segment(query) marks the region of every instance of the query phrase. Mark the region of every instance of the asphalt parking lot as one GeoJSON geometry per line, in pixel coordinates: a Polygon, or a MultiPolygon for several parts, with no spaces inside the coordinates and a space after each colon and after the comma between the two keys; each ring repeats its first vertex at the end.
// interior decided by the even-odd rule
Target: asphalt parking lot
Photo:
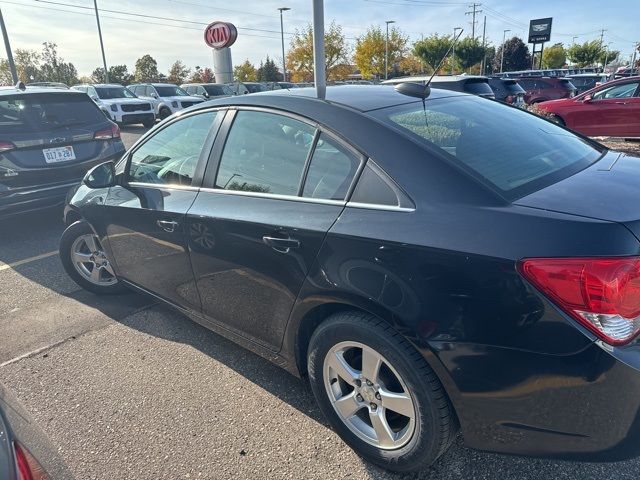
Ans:
{"type": "MultiPolygon", "coordinates": [[[[0,225],[0,332],[0,381],[13,391],[51,439],[78,479],[287,478],[420,479],[636,479],[640,470],[640,460],[609,464],[578,463],[530,459],[483,453],[464,448],[459,439],[432,469],[410,477],[387,473],[360,460],[324,423],[306,384],[264,360],[222,338],[148,298],[133,294],[103,298],[80,290],[64,273],[57,255],[57,241],[63,229],[60,210],[23,216],[0,225]]],[[[123,130],[123,139],[129,147],[145,130],[141,128],[129,127],[123,130]]]]}

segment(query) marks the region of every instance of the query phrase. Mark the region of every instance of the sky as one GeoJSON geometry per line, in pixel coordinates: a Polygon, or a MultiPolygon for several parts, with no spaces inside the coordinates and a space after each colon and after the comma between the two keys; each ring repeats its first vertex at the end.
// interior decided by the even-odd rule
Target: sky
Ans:
{"type": "MultiPolygon", "coordinates": [[[[292,8],[284,14],[285,47],[289,44],[293,32],[312,21],[312,0],[98,0],[107,61],[108,65],[125,64],[132,73],[136,59],[147,53],[157,60],[160,72],[166,72],[175,60],[180,59],[188,66],[212,67],[212,50],[204,43],[203,32],[206,25],[214,20],[230,21],[238,27],[238,39],[231,49],[234,65],[248,59],[256,65],[268,55],[280,65],[282,61],[278,6],[292,8]]],[[[490,44],[500,45],[504,30],[510,30],[506,37],[519,36],[526,40],[529,19],[553,17],[551,43],[561,42],[566,45],[600,38],[600,29],[605,29],[603,42],[622,52],[623,59],[628,60],[640,35],[637,27],[640,16],[640,0],[595,0],[539,0],[529,1],[503,0],[475,0],[480,4],[476,18],[476,36],[481,36],[485,15],[487,38],[490,44]]],[[[42,42],[51,41],[57,44],[59,56],[75,65],[80,75],[88,75],[102,63],[92,0],[0,0],[0,4],[13,51],[18,48],[40,50],[42,42]]],[[[373,25],[384,27],[384,22],[390,20],[414,41],[434,33],[450,34],[456,26],[464,28],[463,36],[470,35],[472,16],[464,13],[471,10],[471,2],[415,0],[325,0],[325,24],[334,21],[341,26],[349,43],[355,48],[355,39],[373,25]]],[[[0,43],[0,57],[6,56],[0,43]]]]}

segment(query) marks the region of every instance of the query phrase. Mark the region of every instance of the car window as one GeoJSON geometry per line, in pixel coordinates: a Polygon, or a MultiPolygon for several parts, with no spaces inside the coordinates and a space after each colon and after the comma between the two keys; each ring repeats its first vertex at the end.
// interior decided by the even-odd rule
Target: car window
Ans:
{"type": "Polygon", "coordinates": [[[350,200],[353,203],[398,207],[414,207],[413,203],[408,197],[383,170],[372,161],[368,160],[359,178],[350,200]]]}
{"type": "Polygon", "coordinates": [[[289,195],[297,195],[306,161],[310,151],[315,133],[314,127],[289,117],[270,113],[251,111],[238,111],[226,141],[221,159],[215,186],[222,189],[289,195]]]}
{"type": "Polygon", "coordinates": [[[428,100],[423,108],[422,102],[378,110],[370,114],[406,132],[415,139],[448,154],[444,157],[484,183],[490,184],[508,198],[515,198],[571,175],[598,160],[603,152],[591,143],[552,123],[529,113],[510,108],[498,102],[487,102],[474,96],[470,97],[428,100]]]}
{"type": "Polygon", "coordinates": [[[87,92],[91,97],[97,97],[97,93],[94,87],[88,87],[87,92]]]}
{"type": "Polygon", "coordinates": [[[169,125],[156,133],[132,153],[129,170],[129,181],[136,182],[162,184],[191,185],[200,154],[208,134],[218,112],[210,111],[183,118],[169,125]]]}
{"type": "Polygon", "coordinates": [[[155,86],[156,93],[161,97],[180,96],[187,96],[188,94],[186,91],[179,87],[174,85],[164,85],[160,86],[155,86]]]}
{"type": "Polygon", "coordinates": [[[97,94],[100,99],[107,99],[130,98],[134,98],[135,96],[131,91],[124,87],[118,86],[112,87],[94,87],[97,94]]]}
{"type": "Polygon", "coordinates": [[[638,87],[638,82],[633,82],[631,83],[627,83],[606,88],[597,92],[592,95],[592,99],[597,100],[617,98],[626,98],[634,96],[635,93],[638,87]]]}
{"type": "Polygon", "coordinates": [[[346,197],[348,190],[360,164],[360,156],[322,133],[319,138],[311,160],[303,191],[303,196],[314,198],[337,200],[342,200],[346,197]]]}

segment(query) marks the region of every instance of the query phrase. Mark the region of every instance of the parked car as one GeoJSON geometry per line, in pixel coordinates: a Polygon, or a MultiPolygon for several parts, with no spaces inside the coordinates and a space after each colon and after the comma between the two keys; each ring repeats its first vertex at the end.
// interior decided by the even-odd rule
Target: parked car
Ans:
{"type": "Polygon", "coordinates": [[[138,84],[130,85],[126,87],[138,97],[148,101],[153,105],[156,117],[162,120],[174,113],[180,110],[202,102],[203,98],[196,96],[192,96],[180,87],[174,84],[164,83],[151,83],[147,84],[138,84]]]}
{"type": "Polygon", "coordinates": [[[459,423],[466,445],[484,450],[541,456],[596,459],[626,458],[640,454],[640,217],[635,200],[640,180],[640,159],[622,155],[521,109],[455,92],[404,84],[400,86],[348,86],[327,88],[325,100],[318,100],[314,89],[286,90],[222,99],[182,112],[147,134],[115,165],[110,161],[93,169],[69,199],[59,256],[67,272],[80,286],[97,293],[115,293],[128,288],[151,293],[196,320],[309,380],[320,408],[336,432],[365,459],[392,470],[411,471],[429,466],[453,441],[459,423]]]}
{"type": "Polygon", "coordinates": [[[494,94],[496,100],[500,101],[520,107],[524,107],[525,103],[524,98],[526,93],[524,89],[520,86],[516,80],[508,78],[493,77],[489,77],[488,82],[494,94]]]}
{"type": "Polygon", "coordinates": [[[31,82],[26,84],[27,87],[41,87],[56,88],[69,89],[69,86],[64,83],[60,82],[31,82]]]}
{"type": "MultiPolygon", "coordinates": [[[[494,99],[495,95],[489,84],[488,77],[483,76],[461,75],[439,75],[433,77],[430,84],[432,87],[460,92],[468,93],[486,98],[494,99]]],[[[425,76],[402,77],[383,81],[382,85],[396,85],[400,83],[413,82],[427,82],[431,78],[430,74],[425,76]]]]}
{"type": "Polygon", "coordinates": [[[541,109],[553,115],[555,121],[588,136],[609,136],[631,138],[640,138],[640,77],[636,76],[612,81],[590,90],[574,98],[545,102],[538,105],[541,109]]]}
{"type": "Polygon", "coordinates": [[[61,205],[69,188],[80,182],[87,170],[104,161],[120,158],[125,150],[121,140],[118,126],[106,118],[95,104],[85,95],[73,90],[30,87],[0,89],[0,217],[61,205]]]}
{"type": "Polygon", "coordinates": [[[132,92],[123,86],[118,84],[96,84],[94,85],[75,85],[72,89],[86,93],[100,108],[107,117],[120,125],[141,123],[148,128],[152,127],[155,123],[155,115],[151,102],[140,99],[132,92]]]}
{"type": "Polygon", "coordinates": [[[569,79],[562,77],[521,77],[516,79],[518,83],[526,92],[524,100],[528,104],[534,104],[549,100],[564,98],[570,98],[576,95],[576,88],[569,79]]]}
{"type": "Polygon", "coordinates": [[[18,401],[14,394],[0,384],[0,479],[5,480],[72,480],[73,476],[58,454],[56,449],[41,429],[37,427],[34,420],[18,401]]]}
{"type": "Polygon", "coordinates": [[[602,73],[587,73],[585,74],[568,75],[567,77],[576,88],[576,94],[580,94],[595,87],[605,83],[610,79],[608,74],[602,73]]]}
{"type": "Polygon", "coordinates": [[[192,83],[180,85],[188,94],[208,100],[218,98],[222,98],[234,95],[232,88],[225,84],[205,83],[192,83]]]}

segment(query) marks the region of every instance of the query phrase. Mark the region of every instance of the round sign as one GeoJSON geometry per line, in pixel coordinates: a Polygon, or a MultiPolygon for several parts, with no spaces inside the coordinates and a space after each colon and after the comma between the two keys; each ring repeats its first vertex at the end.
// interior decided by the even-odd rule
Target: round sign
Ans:
{"type": "Polygon", "coordinates": [[[229,47],[237,40],[237,29],[232,23],[216,21],[206,27],[204,34],[205,43],[212,48],[219,49],[229,47]]]}

